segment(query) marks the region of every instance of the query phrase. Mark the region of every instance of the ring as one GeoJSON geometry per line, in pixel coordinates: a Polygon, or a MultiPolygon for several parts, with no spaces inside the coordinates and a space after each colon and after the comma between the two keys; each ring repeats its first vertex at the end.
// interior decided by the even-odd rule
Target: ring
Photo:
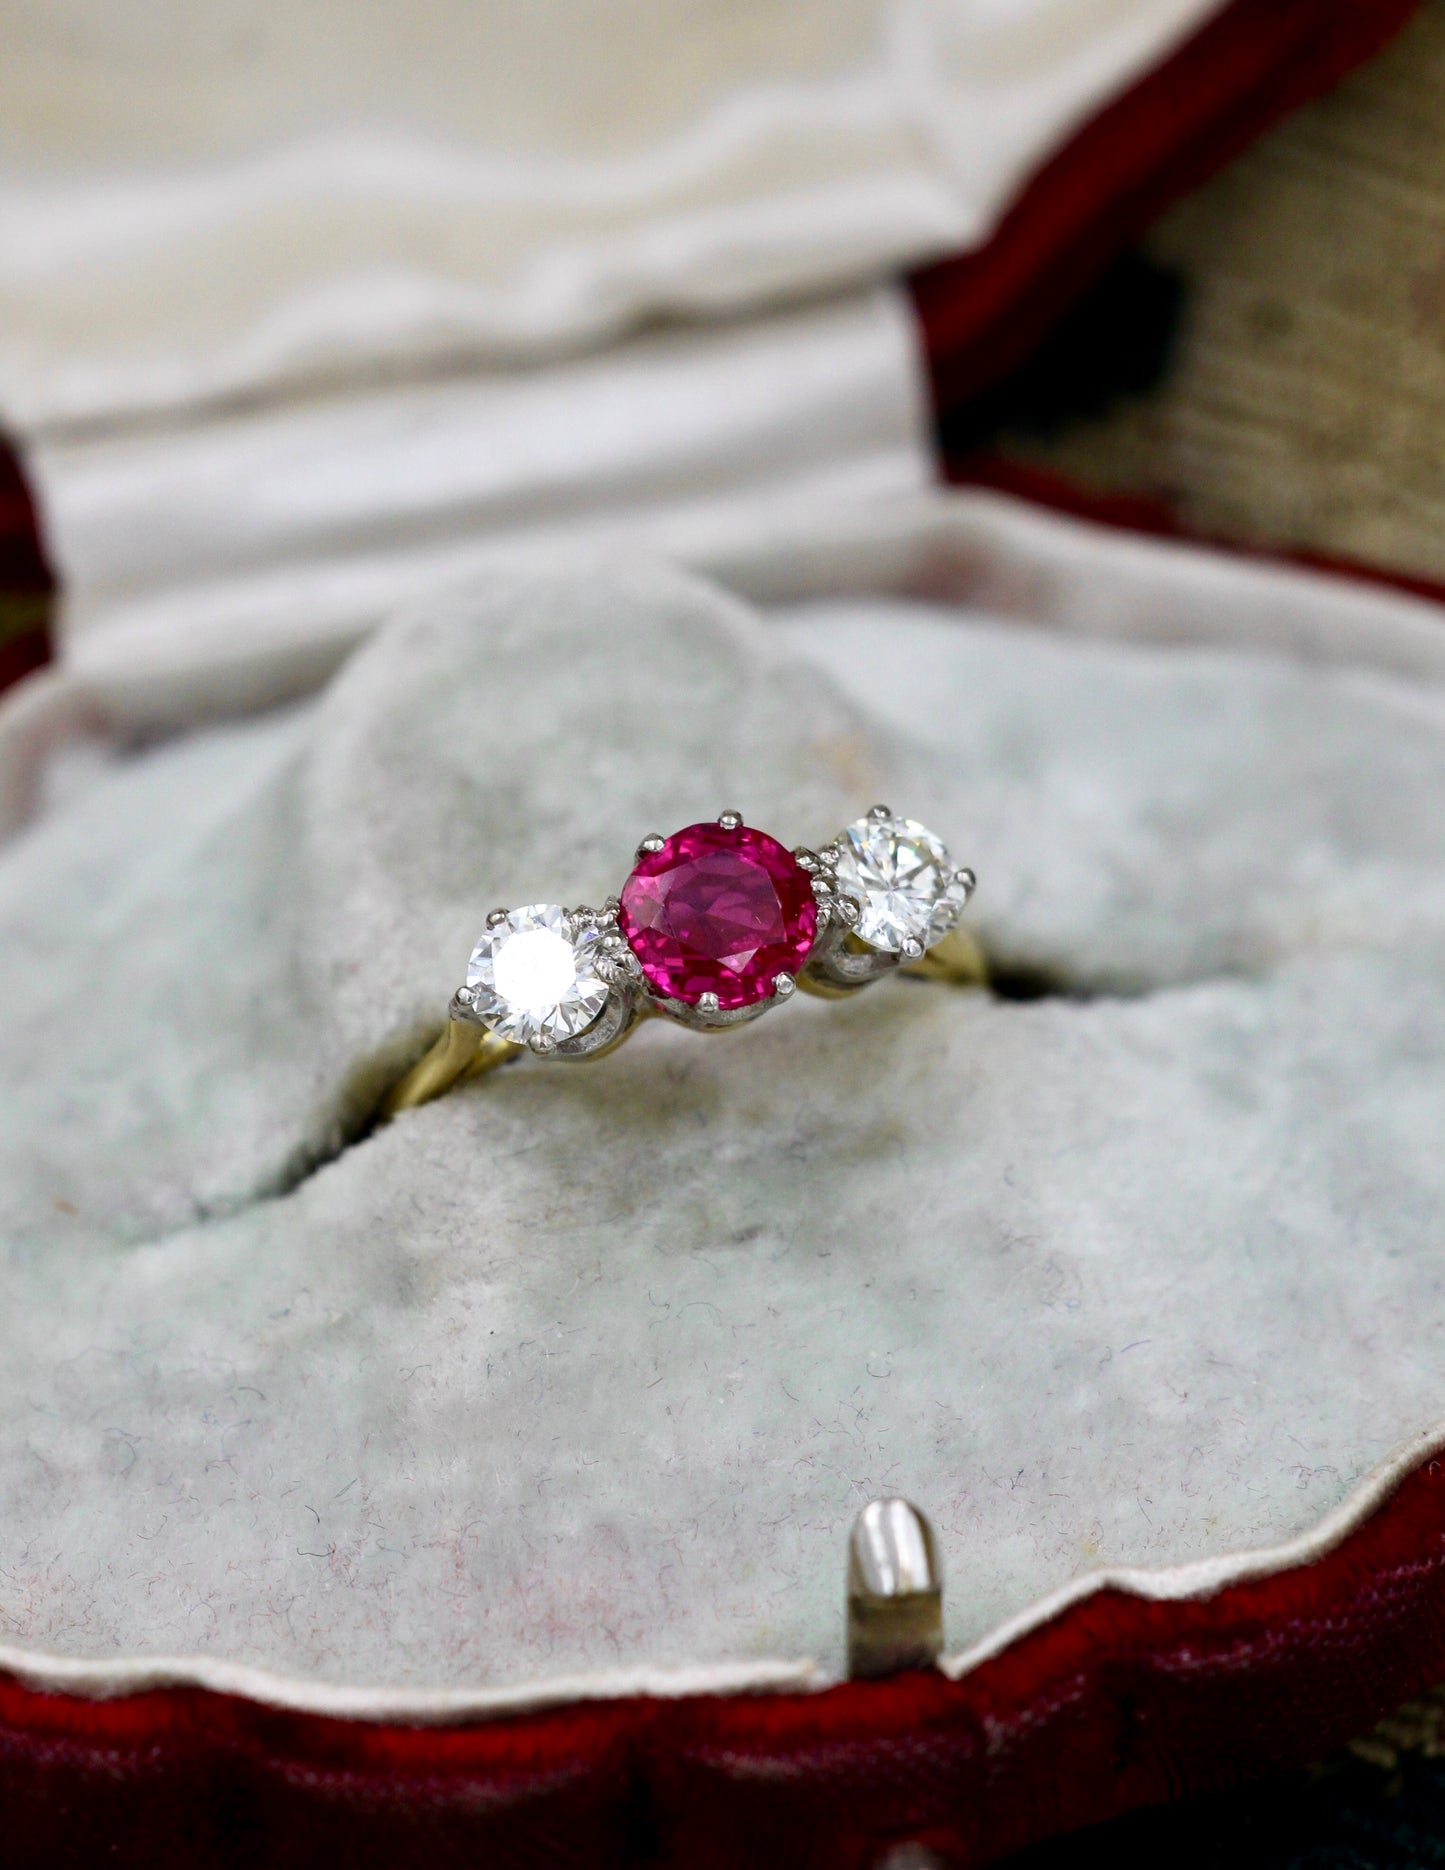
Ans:
{"type": "Polygon", "coordinates": [[[597,909],[542,903],[492,911],[451,1004],[443,1037],[390,1089],[378,1112],[380,1121],[439,1096],[457,1082],[529,1051],[546,1060],[589,1062],[613,1051],[647,1018],[663,1016],[698,1032],[726,1030],[751,1021],[800,990],[825,998],[847,997],[895,970],[972,985],[985,978],[981,953],[955,926],[976,884],[972,869],[955,868],[942,841],[926,827],[879,804],[818,850],[787,847],[730,811],[672,834],[644,837],[621,893],[597,909]]]}

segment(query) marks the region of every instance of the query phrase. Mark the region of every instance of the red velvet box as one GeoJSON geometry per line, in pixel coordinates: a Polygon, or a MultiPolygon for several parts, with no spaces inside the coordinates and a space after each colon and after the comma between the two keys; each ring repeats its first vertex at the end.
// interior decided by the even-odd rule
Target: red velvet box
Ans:
{"type": "MultiPolygon", "coordinates": [[[[343,1849],[360,1864],[473,1863],[882,1865],[890,1845],[920,1842],[954,1865],[981,1864],[1050,1834],[1257,1770],[1315,1758],[1445,1671],[1445,1478],[1432,1446],[1420,1446],[1315,1535],[1185,1591],[1158,1595],[1106,1579],[1013,1630],[956,1680],[930,1672],[812,1692],[581,1701],[452,1725],[406,1725],[271,1705],[206,1686],[161,1681],[99,1698],[10,1677],[0,1687],[0,1813],[6,1864],[305,1865],[343,1849]]],[[[1280,115],[1366,58],[1412,9],[1347,0],[1235,0],[1178,52],[1077,133],[1036,177],[982,251],[919,271],[908,284],[925,342],[936,416],[943,418],[1003,379],[1158,212],[1280,115]]],[[[0,682],[18,681],[41,657],[33,609],[48,583],[25,486],[7,459],[0,482],[0,575],[30,606],[0,649],[0,682]]],[[[951,463],[959,481],[999,480],[984,458],[951,463]]]]}

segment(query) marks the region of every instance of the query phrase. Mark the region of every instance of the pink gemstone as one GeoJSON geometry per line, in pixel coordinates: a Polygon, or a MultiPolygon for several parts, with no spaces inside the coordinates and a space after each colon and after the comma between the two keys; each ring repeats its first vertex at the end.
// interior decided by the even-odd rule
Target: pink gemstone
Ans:
{"type": "Polygon", "coordinates": [[[817,909],[810,879],[783,845],[757,830],[708,822],[688,827],[672,835],[658,852],[643,855],[621,891],[618,923],[655,992],[694,1006],[705,993],[716,993],[721,1010],[752,1004],[770,995],[778,973],[795,973],[810,951],[816,935],[817,909]]]}

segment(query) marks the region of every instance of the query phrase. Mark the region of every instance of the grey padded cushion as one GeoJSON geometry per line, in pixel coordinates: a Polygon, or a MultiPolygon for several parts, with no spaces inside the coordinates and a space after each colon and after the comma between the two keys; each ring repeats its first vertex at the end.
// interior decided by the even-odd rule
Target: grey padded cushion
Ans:
{"type": "Polygon", "coordinates": [[[954,1649],[1089,1567],[1217,1556],[1303,1531],[1440,1407],[1445,1151],[1445,707],[1429,685],[1212,649],[1071,641],[901,599],[822,603],[755,617],[703,584],[646,568],[586,578],[500,579],[383,630],[316,704],[116,759],[85,791],[0,854],[0,1221],[0,1629],[10,1646],[89,1656],[208,1654],[324,1682],[513,1687],[571,1674],[810,1657],[838,1668],[846,1526],[869,1496],[902,1490],[936,1517],[954,1649]],[[975,923],[1009,980],[1052,989],[1032,1003],[894,981],[842,1006],[797,1001],[747,1031],[711,1041],[657,1025],[595,1068],[517,1064],[344,1149],[356,1112],[434,1027],[489,906],[530,900],[597,901],[622,881],[637,837],[733,806],[788,841],[819,841],[879,796],[928,820],[981,875],[975,923]]]}

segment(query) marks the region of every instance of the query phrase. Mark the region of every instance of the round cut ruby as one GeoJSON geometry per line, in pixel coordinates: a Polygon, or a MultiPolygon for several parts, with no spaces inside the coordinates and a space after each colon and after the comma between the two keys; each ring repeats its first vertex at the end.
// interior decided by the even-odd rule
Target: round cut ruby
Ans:
{"type": "Polygon", "coordinates": [[[752,1004],[771,995],[777,974],[794,974],[812,949],[817,927],[817,908],[809,876],[779,841],[751,828],[707,822],[688,827],[669,837],[657,853],[644,853],[621,892],[618,922],[651,987],[662,996],[695,1006],[706,993],[716,994],[720,1011],[752,1004]]]}

